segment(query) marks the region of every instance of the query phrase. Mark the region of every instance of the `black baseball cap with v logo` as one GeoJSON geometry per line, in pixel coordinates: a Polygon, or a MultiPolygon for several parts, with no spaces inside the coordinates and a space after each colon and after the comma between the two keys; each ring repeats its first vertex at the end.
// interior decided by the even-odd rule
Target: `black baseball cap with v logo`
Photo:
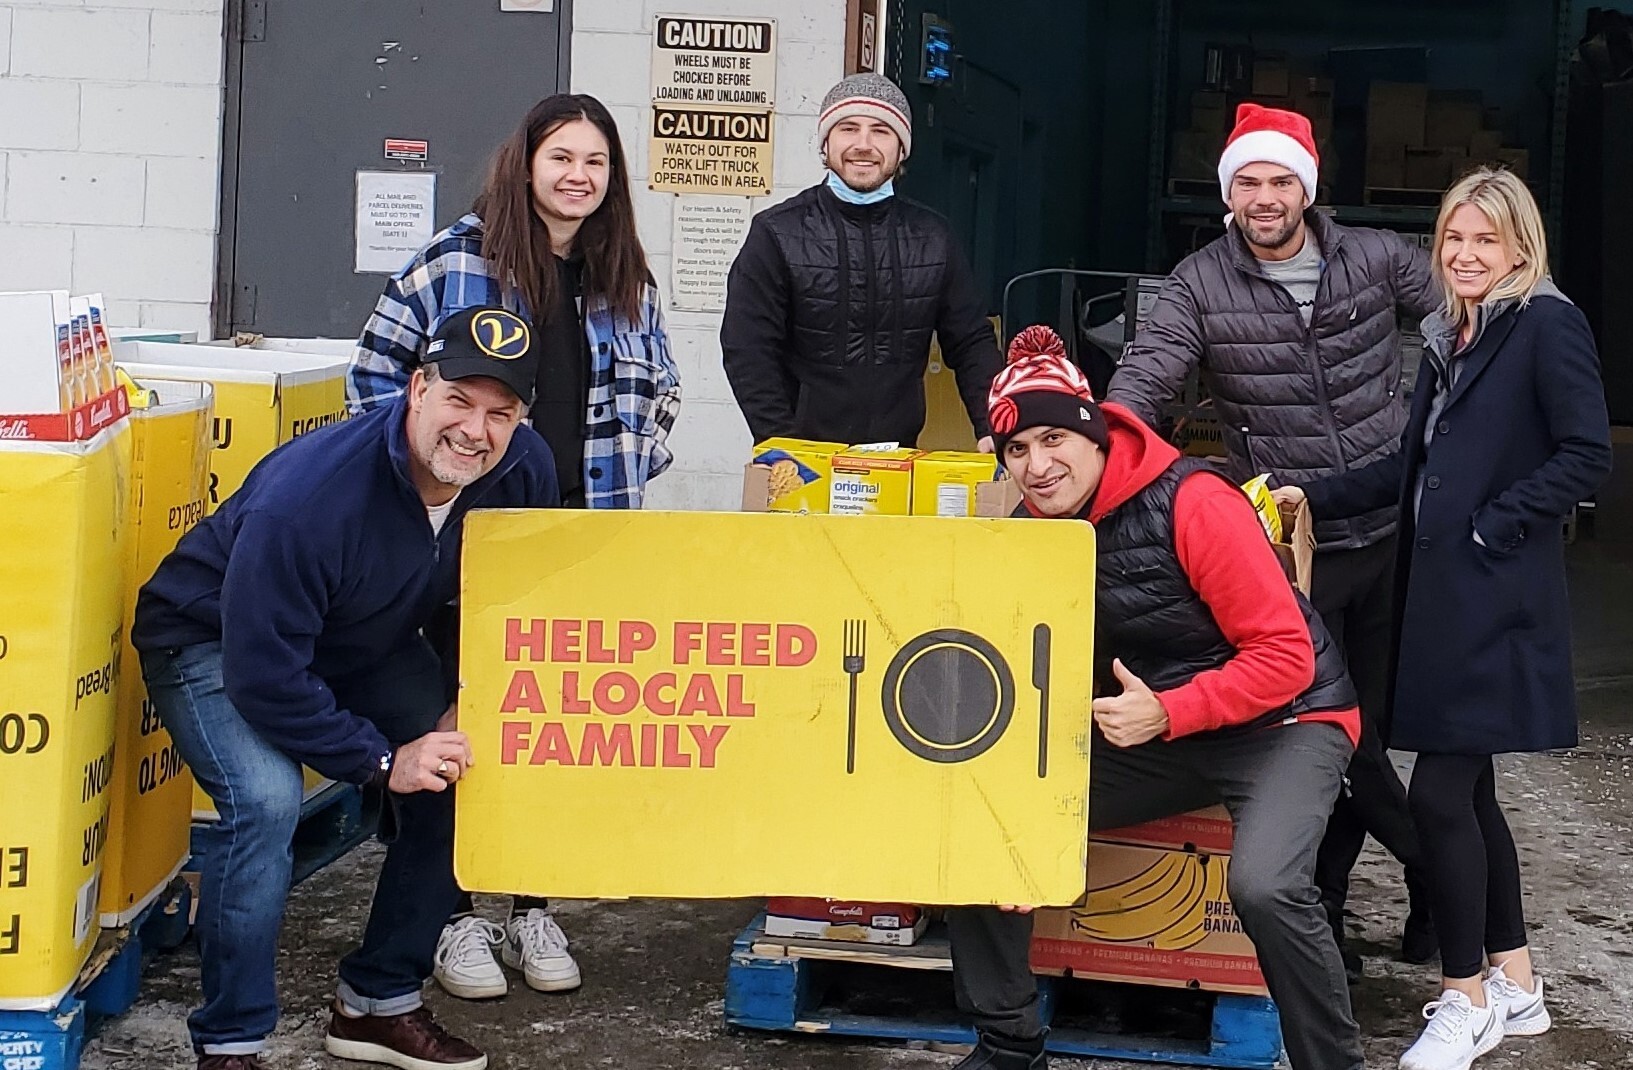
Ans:
{"type": "Polygon", "coordinates": [[[422,363],[435,363],[442,378],[453,380],[482,376],[496,379],[509,388],[529,407],[533,403],[538,359],[530,325],[516,314],[497,306],[481,306],[460,311],[447,318],[436,328],[422,363]]]}

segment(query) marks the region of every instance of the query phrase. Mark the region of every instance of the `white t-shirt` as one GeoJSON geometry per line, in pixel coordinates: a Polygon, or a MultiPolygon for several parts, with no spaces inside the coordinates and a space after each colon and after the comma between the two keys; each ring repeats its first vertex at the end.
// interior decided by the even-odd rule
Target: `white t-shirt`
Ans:
{"type": "Polygon", "coordinates": [[[440,506],[427,506],[428,516],[434,535],[439,535],[451,512],[452,507],[457,500],[458,494],[456,496],[440,506]]]}

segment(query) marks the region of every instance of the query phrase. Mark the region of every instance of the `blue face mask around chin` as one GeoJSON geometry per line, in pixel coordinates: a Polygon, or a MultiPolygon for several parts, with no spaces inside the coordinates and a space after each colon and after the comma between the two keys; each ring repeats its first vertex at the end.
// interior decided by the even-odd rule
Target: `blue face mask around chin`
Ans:
{"type": "Polygon", "coordinates": [[[864,193],[853,190],[833,171],[828,171],[826,185],[840,200],[857,205],[867,205],[879,203],[893,196],[893,179],[887,181],[876,190],[864,193]]]}

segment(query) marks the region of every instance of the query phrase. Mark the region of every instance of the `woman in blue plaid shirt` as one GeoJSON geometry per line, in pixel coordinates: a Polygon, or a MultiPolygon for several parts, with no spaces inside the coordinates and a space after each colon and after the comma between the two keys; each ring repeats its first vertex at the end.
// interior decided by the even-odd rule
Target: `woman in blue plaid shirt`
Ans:
{"type": "MultiPolygon", "coordinates": [[[[443,231],[390,281],[363,331],[350,367],[348,394],[353,413],[387,403],[402,392],[440,321],[468,307],[502,304],[531,323],[542,355],[530,419],[553,451],[564,505],[594,508],[640,508],[647,480],[665,470],[672,458],[664,443],[679,410],[680,390],[657,294],[636,229],[627,165],[615,122],[602,104],[591,96],[562,94],[541,100],[497,151],[487,181],[471,212],[443,231]]],[[[434,977],[451,994],[471,999],[503,995],[509,986],[493,949],[537,991],[561,991],[579,987],[580,971],[545,900],[517,897],[503,929],[473,915],[468,898],[439,940],[434,977]]]]}

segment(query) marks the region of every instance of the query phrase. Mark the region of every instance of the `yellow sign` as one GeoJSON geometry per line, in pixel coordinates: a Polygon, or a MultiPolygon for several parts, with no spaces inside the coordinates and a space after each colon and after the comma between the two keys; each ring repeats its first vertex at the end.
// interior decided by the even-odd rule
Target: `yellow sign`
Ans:
{"type": "Polygon", "coordinates": [[[115,694],[121,673],[137,671],[121,659],[124,589],[118,578],[123,560],[131,458],[129,421],[122,420],[85,443],[0,443],[0,638],[0,773],[9,803],[0,807],[0,1010],[45,1010],[55,1007],[74,982],[95,941],[99,882],[108,831],[109,788],[114,760],[115,694]]]}
{"type": "Polygon", "coordinates": [[[654,105],[650,145],[651,179],[649,185],[653,191],[692,194],[763,196],[771,193],[773,166],[773,114],[769,111],[742,111],[720,108],[697,108],[654,105]]]}
{"type": "Polygon", "coordinates": [[[471,735],[478,761],[457,793],[456,870],[466,888],[575,897],[809,895],[894,902],[1069,904],[1085,892],[1094,537],[1089,524],[995,520],[542,510],[478,512],[467,521],[462,594],[460,727],[471,735]],[[543,839],[517,813],[549,813],[551,834],[543,839]],[[629,569],[664,547],[660,571],[629,569]]]}
{"type": "Polygon", "coordinates": [[[132,411],[133,466],[128,514],[132,521],[123,568],[125,624],[115,728],[115,760],[110,795],[108,839],[99,904],[102,925],[111,928],[131,922],[179,871],[189,855],[192,778],[145,691],[136,652],[128,643],[137,592],[184,533],[204,518],[207,491],[212,409],[211,388],[199,383],[145,380],[139,385],[154,392],[158,403],[132,411]]]}
{"type": "Polygon", "coordinates": [[[116,347],[117,363],[136,377],[210,382],[215,391],[214,451],[212,455],[208,504],[211,512],[240,487],[252,468],[275,447],[300,435],[346,418],[345,381],[348,359],[344,356],[256,349],[146,342],[134,342],[116,347]]]}

